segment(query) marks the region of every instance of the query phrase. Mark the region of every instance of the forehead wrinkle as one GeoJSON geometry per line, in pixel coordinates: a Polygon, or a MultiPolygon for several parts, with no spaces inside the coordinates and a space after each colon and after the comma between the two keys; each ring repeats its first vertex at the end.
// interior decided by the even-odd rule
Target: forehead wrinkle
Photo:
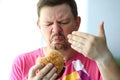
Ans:
{"type": "Polygon", "coordinates": [[[70,17],[72,13],[69,11],[71,11],[69,6],[68,6],[64,4],[65,5],[60,5],[52,7],[47,6],[43,7],[43,9],[41,11],[42,14],[46,15],[45,17],[44,15],[44,19],[50,21],[57,20],[55,21],[60,21],[65,19],[69,17],[69,15],[70,17]],[[47,16],[48,14],[50,16],[47,16]],[[44,12],[45,10],[45,14],[44,12]],[[42,13],[42,12],[43,12],[44,13],[42,13]]]}

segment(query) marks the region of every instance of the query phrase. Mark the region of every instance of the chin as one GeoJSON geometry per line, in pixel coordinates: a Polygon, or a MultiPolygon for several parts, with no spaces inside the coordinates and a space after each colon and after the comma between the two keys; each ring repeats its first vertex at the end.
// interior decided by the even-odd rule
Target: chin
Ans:
{"type": "Polygon", "coordinates": [[[52,49],[59,50],[66,50],[68,48],[68,44],[64,43],[53,43],[55,44],[50,44],[50,46],[52,49]]]}

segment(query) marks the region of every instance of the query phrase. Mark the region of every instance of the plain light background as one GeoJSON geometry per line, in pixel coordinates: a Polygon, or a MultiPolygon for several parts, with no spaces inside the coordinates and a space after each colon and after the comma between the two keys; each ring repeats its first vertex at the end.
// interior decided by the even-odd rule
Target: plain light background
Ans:
{"type": "MultiPolygon", "coordinates": [[[[17,55],[31,51],[39,48],[45,45],[44,40],[41,35],[39,29],[36,24],[37,20],[37,17],[36,4],[38,0],[0,0],[0,56],[0,64],[1,62],[0,69],[0,80],[8,80],[11,67],[13,61],[17,55]]],[[[81,16],[82,20],[80,27],[80,31],[86,32],[95,35],[97,35],[98,31],[98,25],[100,21],[104,21],[105,23],[105,29],[108,42],[108,45],[114,56],[119,58],[120,56],[120,36],[119,38],[120,32],[120,21],[120,8],[119,10],[120,4],[119,6],[120,2],[119,0],[76,0],[77,2],[79,15],[81,16]]]]}
{"type": "Polygon", "coordinates": [[[88,18],[87,25],[87,32],[93,34],[97,35],[98,33],[98,27],[97,27],[100,21],[104,21],[105,28],[106,34],[108,45],[109,48],[115,57],[120,58],[120,0],[87,0],[88,2],[87,8],[88,14],[87,12],[88,17],[87,20],[88,18]]]}

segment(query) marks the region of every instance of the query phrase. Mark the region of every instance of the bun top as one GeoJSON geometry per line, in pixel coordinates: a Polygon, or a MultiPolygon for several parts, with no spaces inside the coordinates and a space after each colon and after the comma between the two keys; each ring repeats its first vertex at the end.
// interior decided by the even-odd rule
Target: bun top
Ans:
{"type": "Polygon", "coordinates": [[[36,61],[36,64],[43,63],[46,65],[49,63],[52,63],[57,69],[57,74],[59,75],[62,70],[64,66],[64,58],[62,54],[58,51],[56,50],[50,49],[46,55],[45,57],[38,57],[36,61]]]}

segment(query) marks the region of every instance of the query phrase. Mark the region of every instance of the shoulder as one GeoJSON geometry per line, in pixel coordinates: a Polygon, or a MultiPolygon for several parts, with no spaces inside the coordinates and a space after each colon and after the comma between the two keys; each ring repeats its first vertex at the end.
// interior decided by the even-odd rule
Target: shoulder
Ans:
{"type": "Polygon", "coordinates": [[[13,63],[16,64],[16,63],[19,64],[23,63],[27,61],[27,62],[37,60],[35,59],[39,56],[43,56],[43,53],[42,48],[40,48],[29,52],[23,53],[17,56],[15,57],[17,58],[15,58],[13,63]]]}
{"type": "Polygon", "coordinates": [[[11,71],[10,76],[11,80],[14,80],[12,79],[16,80],[20,80],[27,75],[28,72],[32,65],[33,67],[34,63],[35,65],[36,59],[38,56],[42,56],[43,54],[42,50],[40,47],[39,49],[31,51],[32,52],[23,53],[19,55],[15,58],[13,62],[11,71]]]}

